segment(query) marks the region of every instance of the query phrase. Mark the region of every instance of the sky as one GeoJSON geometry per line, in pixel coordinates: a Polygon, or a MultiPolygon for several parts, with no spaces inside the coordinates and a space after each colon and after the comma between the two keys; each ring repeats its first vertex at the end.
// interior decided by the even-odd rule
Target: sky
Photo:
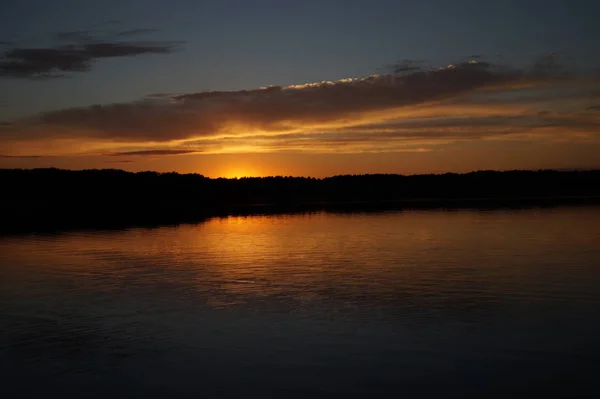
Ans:
{"type": "Polygon", "coordinates": [[[541,1],[351,0],[160,1],[156,0],[5,0],[0,3],[0,168],[56,167],[74,169],[100,168],[189,172],[215,177],[286,175],[323,177],[337,174],[466,172],[480,169],[600,168],[600,26],[596,22],[600,3],[592,0],[541,1]]]}

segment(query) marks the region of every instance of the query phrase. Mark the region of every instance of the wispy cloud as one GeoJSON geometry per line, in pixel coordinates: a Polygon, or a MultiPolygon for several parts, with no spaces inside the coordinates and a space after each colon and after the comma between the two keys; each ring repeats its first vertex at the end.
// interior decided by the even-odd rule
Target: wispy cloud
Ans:
{"type": "Polygon", "coordinates": [[[147,54],[167,54],[176,50],[180,42],[156,41],[134,41],[125,39],[139,34],[155,32],[155,29],[135,29],[115,33],[107,36],[100,35],[94,30],[59,32],[56,36],[59,43],[54,46],[41,48],[31,47],[21,47],[13,43],[5,43],[8,48],[0,56],[0,77],[30,79],[43,79],[64,77],[73,72],[84,72],[92,69],[94,62],[105,58],[137,56],[147,54]]]}
{"type": "Polygon", "coordinates": [[[147,100],[148,99],[167,99],[176,95],[173,93],[153,93],[146,95],[147,100]]]}
{"type": "Polygon", "coordinates": [[[408,60],[404,60],[391,66],[391,69],[396,73],[401,73],[419,71],[424,68],[424,61],[408,60]]]}
{"type": "Polygon", "coordinates": [[[115,156],[159,156],[176,155],[180,155],[200,152],[197,150],[175,149],[158,149],[156,150],[143,150],[135,151],[113,152],[107,153],[102,155],[115,156]]]}
{"type": "MultiPolygon", "coordinates": [[[[478,59],[439,68],[424,68],[420,62],[404,61],[393,67],[392,73],[361,78],[234,91],[215,91],[175,95],[164,93],[152,94],[137,102],[73,108],[39,114],[2,127],[3,136],[15,152],[22,154],[43,151],[50,153],[88,153],[117,156],[154,156],[211,153],[271,152],[275,151],[334,152],[430,151],[458,141],[494,140],[577,140],[583,142],[599,140],[600,118],[596,110],[600,86],[596,78],[571,72],[560,56],[554,55],[534,61],[528,69],[497,65],[478,59]]],[[[115,54],[119,51],[109,46],[99,46],[94,54],[115,54]]],[[[128,54],[135,50],[122,50],[128,54]]]]}
{"type": "Polygon", "coordinates": [[[135,162],[132,160],[109,160],[111,161],[106,161],[106,163],[117,164],[127,164],[135,162]]]}
{"type": "Polygon", "coordinates": [[[14,158],[29,159],[42,158],[45,156],[37,155],[10,155],[0,154],[0,158],[14,158]]]}
{"type": "Polygon", "coordinates": [[[455,97],[483,87],[506,84],[528,78],[517,71],[495,71],[487,66],[481,66],[476,63],[466,63],[458,65],[403,76],[383,75],[363,78],[295,85],[287,87],[277,86],[251,90],[202,92],[174,96],[165,101],[145,101],[68,109],[41,114],[29,121],[30,127],[43,126],[45,134],[60,137],[90,137],[123,141],[155,141],[162,142],[206,136],[256,131],[287,132],[303,128],[327,126],[334,124],[347,125],[357,124],[364,120],[390,118],[403,113],[408,107],[455,97]]]}

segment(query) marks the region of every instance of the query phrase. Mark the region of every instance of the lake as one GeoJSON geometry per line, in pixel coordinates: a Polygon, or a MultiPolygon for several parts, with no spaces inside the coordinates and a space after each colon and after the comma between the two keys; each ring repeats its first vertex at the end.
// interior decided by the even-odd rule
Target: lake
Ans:
{"type": "Polygon", "coordinates": [[[500,397],[597,397],[597,366],[600,361],[600,207],[559,207],[542,209],[423,211],[367,213],[319,213],[216,218],[197,224],[146,228],[0,236],[0,373],[3,397],[122,398],[209,398],[500,397]]]}

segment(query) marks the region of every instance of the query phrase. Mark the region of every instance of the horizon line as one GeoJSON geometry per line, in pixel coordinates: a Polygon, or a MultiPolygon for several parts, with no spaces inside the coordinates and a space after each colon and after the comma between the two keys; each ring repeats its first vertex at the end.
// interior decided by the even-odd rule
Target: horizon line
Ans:
{"type": "Polygon", "coordinates": [[[306,175],[276,175],[254,176],[224,177],[210,177],[197,172],[183,173],[174,171],[166,172],[161,172],[153,170],[128,171],[123,169],[111,168],[70,169],[54,167],[42,167],[38,168],[0,168],[0,172],[7,171],[46,171],[75,172],[101,172],[105,171],[126,173],[127,174],[134,174],[151,173],[161,175],[199,176],[206,179],[217,180],[232,180],[255,179],[284,178],[291,178],[323,180],[339,177],[354,177],[377,176],[400,176],[404,177],[421,176],[466,175],[476,173],[489,173],[532,172],[600,172],[600,167],[594,167],[588,168],[584,167],[576,168],[550,168],[528,169],[479,169],[466,172],[415,173],[413,174],[391,173],[368,173],[358,174],[354,173],[330,175],[322,177],[318,177],[306,175]]]}

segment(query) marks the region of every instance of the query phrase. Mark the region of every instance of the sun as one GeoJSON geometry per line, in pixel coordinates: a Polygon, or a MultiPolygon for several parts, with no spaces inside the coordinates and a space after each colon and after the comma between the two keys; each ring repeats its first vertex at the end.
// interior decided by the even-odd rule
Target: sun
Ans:
{"type": "Polygon", "coordinates": [[[228,178],[231,179],[235,178],[252,177],[259,177],[263,175],[256,168],[250,167],[233,167],[227,169],[220,173],[220,177],[228,178]]]}

